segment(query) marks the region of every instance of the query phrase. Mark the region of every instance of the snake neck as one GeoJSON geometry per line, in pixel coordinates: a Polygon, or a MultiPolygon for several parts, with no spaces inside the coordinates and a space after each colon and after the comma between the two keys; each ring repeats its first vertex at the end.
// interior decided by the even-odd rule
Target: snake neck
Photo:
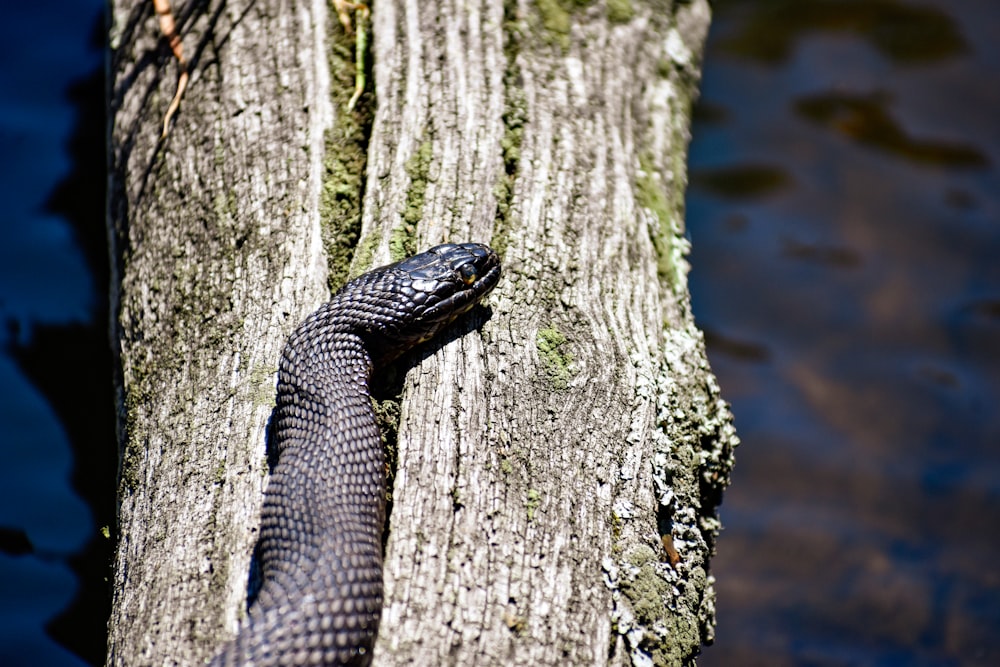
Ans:
{"type": "MultiPolygon", "coordinates": [[[[274,443],[278,457],[266,497],[264,505],[280,510],[283,517],[294,516],[294,521],[302,527],[302,537],[310,543],[321,542],[331,533],[375,536],[380,554],[385,501],[385,471],[384,454],[368,388],[372,365],[367,350],[356,335],[328,327],[320,334],[305,338],[306,343],[293,339],[285,350],[280,367],[274,427],[274,443]]],[[[340,546],[346,541],[338,537],[334,542],[340,546]]],[[[262,531],[262,540],[270,536],[262,531]]]]}
{"type": "Polygon", "coordinates": [[[262,509],[258,557],[263,582],[247,621],[240,633],[212,663],[217,666],[286,664],[274,661],[273,656],[295,654],[307,637],[319,643],[293,664],[345,665],[368,664],[381,611],[382,589],[382,534],[385,517],[385,467],[383,450],[368,389],[372,363],[361,338],[330,323],[336,317],[312,317],[290,339],[281,359],[272,438],[278,457],[267,488],[262,509]],[[330,630],[317,634],[308,629],[307,618],[329,617],[330,630]],[[309,335],[298,335],[305,328],[309,335]]]}
{"type": "Polygon", "coordinates": [[[369,665],[382,609],[382,534],[385,517],[385,467],[383,449],[367,385],[373,369],[437,334],[460,314],[467,311],[496,285],[500,269],[497,254],[481,244],[443,244],[413,257],[371,271],[350,282],[295,330],[282,353],[271,441],[277,461],[270,478],[262,508],[258,558],[263,584],[240,632],[213,661],[217,667],[299,665],[369,665]]]}

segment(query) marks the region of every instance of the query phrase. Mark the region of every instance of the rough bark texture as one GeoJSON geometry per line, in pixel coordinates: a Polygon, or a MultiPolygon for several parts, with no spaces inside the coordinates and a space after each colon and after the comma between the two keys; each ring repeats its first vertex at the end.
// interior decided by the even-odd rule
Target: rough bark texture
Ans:
{"type": "Polygon", "coordinates": [[[118,665],[199,665],[244,613],[248,573],[265,479],[265,425],[272,409],[278,354],[292,328],[326,297],[318,211],[324,124],[329,114],[322,54],[325,8],[320,1],[295,3],[229,2],[203,7],[175,7],[183,28],[186,54],[194,62],[189,93],[167,139],[160,141],[162,116],[176,88],[177,65],[162,42],[150,2],[116,2],[112,13],[111,166],[109,221],[118,274],[112,334],[120,355],[119,420],[121,455],[118,541],[108,663],[118,665]]]}
{"type": "MultiPolygon", "coordinates": [[[[369,146],[361,230],[352,272],[446,241],[487,241],[502,253],[506,274],[489,301],[492,314],[459,327],[466,335],[438,343],[413,359],[399,401],[396,465],[385,567],[386,598],[375,664],[687,664],[713,632],[715,603],[707,565],[718,526],[715,515],[737,442],[688,308],[682,220],[690,105],[696,90],[709,11],[705,0],[679,3],[382,0],[373,8],[374,76],[378,102],[369,146]]],[[[172,93],[174,65],[161,48],[149,9],[115,2],[114,25],[111,225],[121,261],[116,336],[121,352],[122,467],[120,528],[109,661],[117,664],[197,664],[211,654],[244,613],[248,564],[266,471],[263,441],[278,351],[291,326],[321,300],[320,210],[329,231],[332,194],[351,189],[335,139],[350,116],[338,110],[332,131],[326,132],[329,105],[323,32],[331,23],[321,2],[256,1],[201,5],[184,24],[185,48],[201,49],[181,112],[169,138],[157,143],[159,119],[172,93]]]]}

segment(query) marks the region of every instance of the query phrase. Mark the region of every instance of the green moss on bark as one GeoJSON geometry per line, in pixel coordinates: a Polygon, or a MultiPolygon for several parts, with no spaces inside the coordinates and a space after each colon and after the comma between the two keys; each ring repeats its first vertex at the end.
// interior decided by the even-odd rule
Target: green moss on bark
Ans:
{"type": "Polygon", "coordinates": [[[417,226],[422,218],[430,167],[433,157],[433,143],[429,140],[425,140],[405,165],[406,171],[410,178],[410,186],[407,192],[405,206],[401,212],[402,222],[391,231],[389,242],[390,259],[396,262],[417,252],[416,235],[417,226]]]}
{"type": "Polygon", "coordinates": [[[367,147],[374,115],[374,93],[369,90],[362,95],[351,111],[347,111],[347,105],[354,91],[356,74],[355,39],[345,33],[334,15],[328,18],[328,59],[331,77],[331,102],[335,115],[334,125],[324,135],[323,172],[319,205],[322,237],[328,265],[328,286],[332,293],[349,279],[352,260],[357,247],[361,231],[361,215],[366,173],[367,147]]]}
{"type": "Polygon", "coordinates": [[[559,390],[565,390],[575,373],[572,367],[573,355],[568,349],[568,339],[559,331],[552,327],[539,329],[536,339],[536,346],[544,366],[545,372],[554,389],[559,390]]]}

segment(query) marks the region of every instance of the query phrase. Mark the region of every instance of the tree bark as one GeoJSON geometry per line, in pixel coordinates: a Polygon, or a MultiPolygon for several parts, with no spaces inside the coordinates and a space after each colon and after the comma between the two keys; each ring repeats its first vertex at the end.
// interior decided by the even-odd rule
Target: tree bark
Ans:
{"type": "Polygon", "coordinates": [[[385,568],[386,596],[375,664],[689,664],[714,629],[714,597],[707,564],[719,527],[716,515],[737,440],[689,310],[682,217],[689,121],[709,18],[707,2],[523,0],[422,3],[383,0],[372,8],[375,109],[364,181],[348,146],[365,121],[342,107],[350,88],[334,62],[352,43],[319,0],[215,0],[176,9],[191,57],[191,81],[170,135],[159,141],[161,117],[173,93],[175,65],[162,45],[148,5],[113,1],[109,224],[118,272],[113,333],[120,356],[120,510],[108,663],[128,665],[201,664],[244,617],[248,571],[267,468],[263,441],[280,347],[295,324],[325,298],[324,248],[336,283],[346,271],[345,252],[355,273],[443,241],[489,241],[504,258],[504,278],[488,300],[489,316],[473,317],[448,338],[413,356],[399,397],[393,485],[385,568]]]}

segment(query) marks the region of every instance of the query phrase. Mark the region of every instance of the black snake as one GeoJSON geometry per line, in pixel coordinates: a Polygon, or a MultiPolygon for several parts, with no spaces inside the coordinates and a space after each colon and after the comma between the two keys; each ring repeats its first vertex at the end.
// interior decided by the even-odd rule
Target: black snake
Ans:
{"type": "Polygon", "coordinates": [[[369,665],[382,609],[382,538],[385,516],[385,467],[383,450],[367,386],[373,370],[440,332],[460,314],[469,310],[498,283],[501,268],[497,254],[484,244],[443,244],[397,263],[370,271],[347,284],[297,328],[287,343],[280,361],[272,437],[277,460],[264,497],[257,557],[264,582],[240,632],[211,663],[216,666],[369,665]]]}

